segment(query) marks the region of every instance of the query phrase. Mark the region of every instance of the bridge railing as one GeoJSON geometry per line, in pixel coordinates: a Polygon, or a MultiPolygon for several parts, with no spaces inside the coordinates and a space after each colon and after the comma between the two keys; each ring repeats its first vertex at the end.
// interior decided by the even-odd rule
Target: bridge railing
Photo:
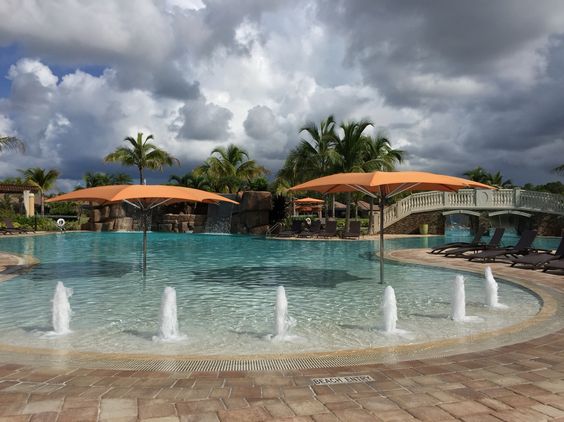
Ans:
{"type": "MultiPolygon", "coordinates": [[[[415,193],[386,208],[384,212],[384,228],[389,226],[413,213],[441,210],[461,209],[466,210],[497,210],[501,209],[540,212],[560,215],[564,215],[564,196],[543,192],[527,191],[516,188],[514,189],[484,190],[463,189],[456,192],[440,192],[436,191],[415,193]]],[[[375,214],[375,227],[379,230],[379,214],[375,214]]]]}

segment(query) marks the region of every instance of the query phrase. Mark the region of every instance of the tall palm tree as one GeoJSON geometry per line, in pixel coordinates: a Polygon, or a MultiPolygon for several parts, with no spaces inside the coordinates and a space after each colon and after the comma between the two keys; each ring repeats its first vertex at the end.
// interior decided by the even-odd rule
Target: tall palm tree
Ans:
{"type": "Polygon", "coordinates": [[[510,188],[513,186],[512,181],[508,179],[504,181],[500,171],[493,173],[488,172],[479,166],[475,168],[464,173],[469,179],[475,181],[499,188],[510,188]]]}
{"type": "Polygon", "coordinates": [[[563,174],[564,176],[564,164],[561,165],[556,167],[552,170],[552,171],[559,174],[563,174]]]}
{"type": "MultiPolygon", "coordinates": [[[[337,155],[336,166],[336,170],[342,172],[352,172],[363,171],[363,164],[366,156],[367,144],[367,138],[362,134],[366,129],[374,124],[366,119],[359,122],[355,121],[341,123],[340,127],[343,133],[342,137],[337,138],[335,144],[335,151],[337,155]]],[[[345,230],[347,231],[349,227],[351,195],[348,191],[347,196],[345,230]]]]}
{"type": "Polygon", "coordinates": [[[101,186],[111,185],[115,185],[132,184],[132,178],[128,174],[124,173],[107,174],[102,172],[87,172],[83,177],[85,182],[86,188],[101,186]]]}
{"type": "Polygon", "coordinates": [[[467,171],[462,174],[470,179],[470,180],[482,183],[487,183],[490,177],[489,178],[489,173],[482,168],[482,167],[479,166],[475,168],[467,171]]]}
{"type": "Polygon", "coordinates": [[[31,184],[35,186],[39,189],[41,206],[41,215],[44,216],[44,193],[53,187],[54,184],[60,173],[59,171],[54,169],[46,171],[47,170],[37,167],[24,170],[19,170],[25,178],[26,182],[31,184]]]}
{"type": "Polygon", "coordinates": [[[139,132],[136,138],[131,137],[127,137],[123,140],[129,143],[131,147],[119,147],[113,152],[107,155],[104,159],[107,162],[118,162],[126,166],[134,166],[138,167],[140,184],[144,184],[144,169],[158,170],[162,170],[164,166],[168,166],[179,165],[179,161],[167,152],[159,148],[149,141],[154,139],[153,135],[148,135],[143,141],[143,133],[139,132]]]}
{"type": "Polygon", "coordinates": [[[223,147],[216,147],[212,152],[210,157],[200,166],[193,171],[196,176],[206,176],[214,190],[231,193],[236,193],[244,184],[249,182],[256,177],[266,174],[267,170],[249,158],[249,154],[245,149],[231,143],[227,148],[223,147]]]}
{"type": "Polygon", "coordinates": [[[20,152],[24,152],[25,150],[25,144],[21,140],[16,137],[8,136],[0,136],[0,153],[4,150],[15,150],[20,152]]]}
{"type": "MultiPolygon", "coordinates": [[[[395,165],[402,162],[404,157],[404,150],[393,149],[388,138],[382,133],[380,132],[374,137],[367,136],[365,141],[366,143],[366,148],[364,162],[362,166],[364,171],[370,172],[373,171],[392,171],[395,169],[395,165]]],[[[369,229],[369,234],[374,234],[374,221],[373,217],[374,199],[371,195],[370,198],[369,229]]]]}

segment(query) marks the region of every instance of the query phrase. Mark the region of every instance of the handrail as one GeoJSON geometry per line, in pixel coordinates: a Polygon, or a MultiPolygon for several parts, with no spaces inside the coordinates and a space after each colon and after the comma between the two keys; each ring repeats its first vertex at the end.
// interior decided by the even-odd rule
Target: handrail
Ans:
{"type": "MultiPolygon", "coordinates": [[[[384,228],[412,214],[430,211],[459,209],[468,210],[498,210],[503,209],[507,210],[539,212],[560,215],[564,215],[564,195],[523,190],[515,187],[515,189],[484,190],[464,189],[457,192],[441,192],[437,191],[414,193],[392,205],[385,208],[384,213],[384,228]]],[[[380,214],[375,214],[375,227],[379,230],[380,214]]]]}
{"type": "Polygon", "coordinates": [[[274,230],[281,227],[282,225],[282,223],[281,222],[277,222],[271,227],[269,227],[265,234],[266,237],[271,237],[274,230]]]}

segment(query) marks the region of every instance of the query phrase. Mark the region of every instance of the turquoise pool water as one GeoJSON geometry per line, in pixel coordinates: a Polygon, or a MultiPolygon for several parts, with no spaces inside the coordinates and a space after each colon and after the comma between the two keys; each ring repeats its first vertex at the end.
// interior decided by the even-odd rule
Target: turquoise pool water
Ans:
{"type": "MultiPolygon", "coordinates": [[[[466,335],[510,325],[529,318],[538,312],[539,304],[534,295],[506,283],[500,283],[500,302],[510,305],[507,311],[491,311],[483,305],[482,277],[466,273],[467,314],[482,317],[482,323],[455,323],[450,320],[450,285],[456,273],[452,271],[391,263],[386,264],[386,281],[395,288],[399,310],[398,328],[409,331],[408,335],[386,335],[381,331],[380,304],[384,287],[378,281],[377,241],[294,241],[270,240],[259,237],[149,233],[148,271],[144,277],[141,268],[142,235],[138,233],[66,233],[33,237],[4,237],[0,239],[0,250],[37,256],[42,262],[29,272],[0,285],[0,342],[35,347],[89,351],[194,355],[301,352],[349,349],[428,341],[441,338],[466,335]],[[180,330],[187,338],[177,343],[157,343],[151,340],[157,331],[161,296],[165,286],[173,286],[177,292],[180,330]],[[51,300],[58,280],[75,290],[70,302],[72,307],[71,334],[57,338],[45,338],[44,333],[51,330],[51,300]],[[289,314],[298,322],[291,332],[298,338],[290,343],[273,343],[266,338],[273,332],[276,288],[279,284],[285,287],[289,305],[289,314]]],[[[386,248],[427,247],[445,241],[441,237],[399,239],[386,242],[386,248]]],[[[556,239],[540,240],[539,246],[552,247],[556,239]]]]}

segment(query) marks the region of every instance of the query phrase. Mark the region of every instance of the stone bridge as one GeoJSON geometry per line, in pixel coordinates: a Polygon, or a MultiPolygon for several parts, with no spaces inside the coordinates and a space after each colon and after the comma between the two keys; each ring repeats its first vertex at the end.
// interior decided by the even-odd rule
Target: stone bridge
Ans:
{"type": "MultiPolygon", "coordinates": [[[[564,195],[524,190],[516,188],[514,189],[484,190],[465,189],[455,192],[440,192],[436,191],[415,193],[384,209],[384,229],[412,214],[433,211],[443,211],[447,214],[461,212],[476,215],[484,211],[490,211],[490,216],[508,213],[524,215],[528,216],[530,212],[560,215],[564,215],[564,195]]],[[[378,231],[380,225],[380,215],[375,213],[375,227],[378,231]]]]}

